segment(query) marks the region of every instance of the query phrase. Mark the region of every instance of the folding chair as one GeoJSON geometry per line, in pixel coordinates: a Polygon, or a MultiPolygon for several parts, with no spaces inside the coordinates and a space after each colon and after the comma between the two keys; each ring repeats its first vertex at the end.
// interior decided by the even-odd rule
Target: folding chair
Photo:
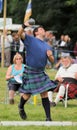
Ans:
{"type": "Polygon", "coordinates": [[[67,84],[65,92],[65,101],[64,102],[65,108],[67,108],[67,104],[68,94],[68,90],[69,84],[67,84]]]}
{"type": "MultiPolygon", "coordinates": [[[[66,109],[67,107],[68,95],[68,89],[70,84],[69,82],[66,86],[65,94],[64,105],[66,109]]],[[[77,97],[75,98],[73,99],[77,99],[77,97]]],[[[70,99],[71,99],[71,98],[70,97],[70,99]]]]}

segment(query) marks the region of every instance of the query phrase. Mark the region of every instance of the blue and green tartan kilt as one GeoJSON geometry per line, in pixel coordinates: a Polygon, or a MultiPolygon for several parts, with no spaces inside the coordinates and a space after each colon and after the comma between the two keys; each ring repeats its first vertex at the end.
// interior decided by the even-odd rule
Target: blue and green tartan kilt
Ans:
{"type": "Polygon", "coordinates": [[[23,82],[19,90],[20,93],[30,94],[35,95],[43,92],[48,91],[48,90],[56,87],[56,84],[51,80],[49,78],[45,72],[40,70],[37,70],[27,66],[25,66],[25,67],[22,78],[23,82]]]}

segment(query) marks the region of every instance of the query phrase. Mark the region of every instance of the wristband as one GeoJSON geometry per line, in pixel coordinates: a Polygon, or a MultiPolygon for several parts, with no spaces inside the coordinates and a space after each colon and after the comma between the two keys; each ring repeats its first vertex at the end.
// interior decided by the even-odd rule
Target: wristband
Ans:
{"type": "Polygon", "coordinates": [[[24,24],[22,24],[22,28],[25,29],[27,26],[24,24]]]}

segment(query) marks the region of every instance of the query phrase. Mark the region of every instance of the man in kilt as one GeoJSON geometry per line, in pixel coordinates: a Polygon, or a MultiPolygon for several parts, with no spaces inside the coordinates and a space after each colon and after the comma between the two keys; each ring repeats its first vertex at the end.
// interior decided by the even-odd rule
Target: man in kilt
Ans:
{"type": "Polygon", "coordinates": [[[46,92],[50,89],[53,89],[55,87],[55,83],[49,79],[49,78],[45,72],[44,72],[46,64],[47,64],[47,59],[48,59],[52,62],[54,62],[54,59],[50,46],[44,41],[45,37],[45,31],[43,27],[41,26],[36,27],[33,31],[33,35],[35,36],[31,36],[23,33],[25,27],[30,26],[28,22],[24,23],[20,29],[19,28],[18,34],[22,39],[26,48],[26,62],[25,69],[23,75],[23,81],[22,85],[20,89],[21,97],[19,105],[19,112],[20,116],[24,121],[27,117],[26,112],[25,113],[24,106],[27,101],[28,101],[32,94],[33,95],[40,94],[42,102],[43,107],[46,115],[46,121],[50,121],[52,120],[51,118],[50,109],[50,105],[48,97],[48,93],[46,92]]]}
{"type": "Polygon", "coordinates": [[[51,106],[56,106],[58,102],[64,98],[65,93],[67,84],[69,85],[68,88],[68,97],[69,99],[73,99],[77,97],[77,64],[73,63],[73,62],[72,58],[71,58],[69,53],[63,52],[61,56],[61,63],[62,65],[59,69],[55,77],[55,78],[58,82],[58,87],[53,91],[58,92],[57,94],[54,102],[51,102],[51,106]]]}

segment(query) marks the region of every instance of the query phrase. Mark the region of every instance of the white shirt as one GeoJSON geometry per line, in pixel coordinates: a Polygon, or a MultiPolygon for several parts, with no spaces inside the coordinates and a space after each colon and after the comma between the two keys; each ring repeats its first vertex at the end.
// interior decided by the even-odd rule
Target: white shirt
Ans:
{"type": "MultiPolygon", "coordinates": [[[[11,35],[6,35],[5,38],[4,48],[6,48],[10,47],[10,44],[12,41],[13,40],[11,35]]],[[[3,38],[3,34],[1,37],[1,47],[2,49],[3,38]]]]}
{"type": "Polygon", "coordinates": [[[60,67],[55,77],[55,79],[58,77],[64,77],[75,78],[75,74],[77,71],[77,64],[71,64],[71,66],[67,68],[67,69],[62,66],[60,67]]]}
{"type": "Polygon", "coordinates": [[[19,52],[23,52],[24,48],[24,44],[20,39],[20,45],[19,52]]]}
{"type": "Polygon", "coordinates": [[[62,41],[60,44],[61,47],[64,47],[66,44],[66,42],[62,41]]]}

